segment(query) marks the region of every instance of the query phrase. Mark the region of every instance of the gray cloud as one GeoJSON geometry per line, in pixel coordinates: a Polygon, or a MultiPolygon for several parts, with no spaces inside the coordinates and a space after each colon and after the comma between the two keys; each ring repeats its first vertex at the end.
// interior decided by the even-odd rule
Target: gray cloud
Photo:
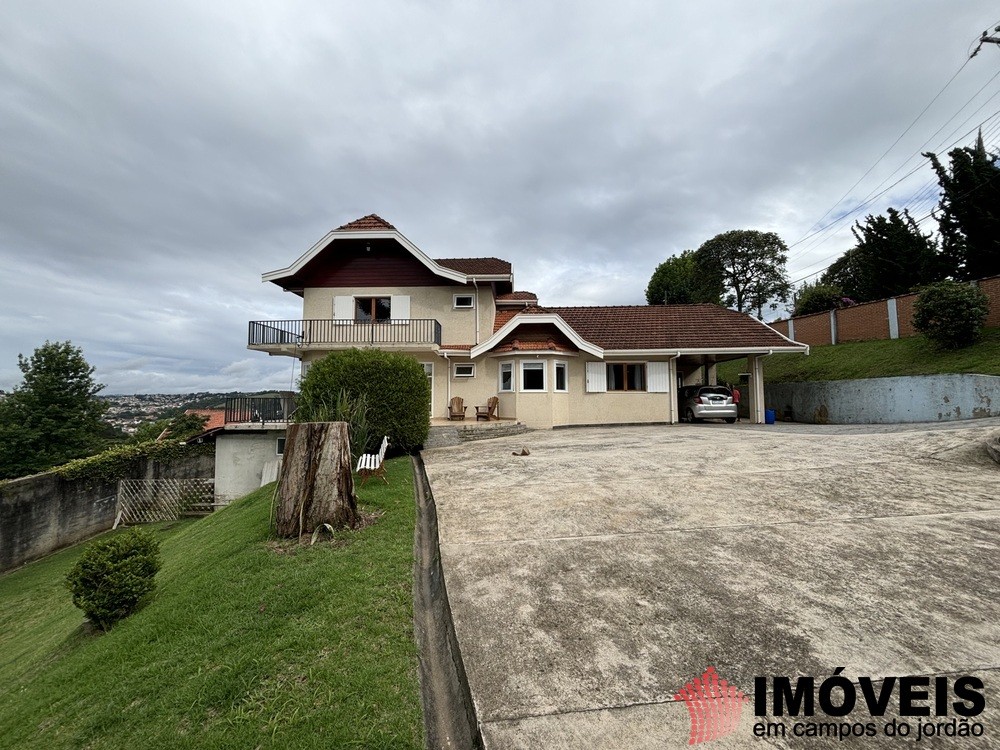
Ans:
{"type": "MultiPolygon", "coordinates": [[[[409,3],[283,3],[270,8],[239,3],[102,3],[99,7],[41,1],[7,3],[0,12],[0,190],[0,389],[17,382],[16,356],[46,340],[70,339],[82,347],[110,392],[253,389],[287,384],[291,362],[244,350],[247,320],[300,316],[299,299],[259,281],[261,272],[286,265],[333,226],[373,211],[381,214],[433,257],[495,255],[513,261],[517,283],[552,304],[639,303],[652,268],[665,258],[733,227],[776,230],[789,244],[803,236],[899,135],[961,64],[972,40],[999,16],[993,3],[890,2],[650,4],[409,3]]],[[[997,71],[998,51],[988,49],[970,64],[894,151],[851,195],[840,214],[861,199],[959,109],[997,71]]],[[[793,248],[790,275],[804,275],[851,244],[846,220],[828,241],[811,240],[793,248]]],[[[869,207],[865,214],[907,202],[930,178],[926,168],[869,207]]],[[[974,105],[997,91],[995,82],[974,105]]]]}

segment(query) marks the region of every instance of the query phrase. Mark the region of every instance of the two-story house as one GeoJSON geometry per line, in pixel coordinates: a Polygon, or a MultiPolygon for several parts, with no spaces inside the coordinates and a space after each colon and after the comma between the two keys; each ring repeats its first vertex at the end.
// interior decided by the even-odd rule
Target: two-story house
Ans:
{"type": "Polygon", "coordinates": [[[761,358],[776,352],[808,352],[808,347],[794,342],[748,315],[712,305],[556,307],[541,303],[533,292],[515,291],[511,263],[495,258],[432,258],[381,217],[370,215],[334,229],[287,267],[263,274],[262,279],[302,298],[303,319],[250,322],[248,348],[299,359],[303,375],[314,360],[339,349],[370,346],[405,352],[423,364],[432,392],[431,416],[445,418],[450,398],[460,395],[469,406],[485,404],[489,396],[500,396],[499,414],[534,427],[635,423],[671,423],[679,421],[677,394],[680,385],[713,382],[716,362],[749,356],[748,398],[752,421],[764,421],[761,358]]]}

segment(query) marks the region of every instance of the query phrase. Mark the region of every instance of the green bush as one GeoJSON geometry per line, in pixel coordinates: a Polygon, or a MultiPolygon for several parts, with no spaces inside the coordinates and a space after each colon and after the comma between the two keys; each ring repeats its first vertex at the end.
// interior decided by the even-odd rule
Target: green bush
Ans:
{"type": "Polygon", "coordinates": [[[135,445],[129,444],[115,446],[93,456],[75,460],[52,469],[56,475],[67,480],[77,480],[82,479],[112,481],[133,476],[143,465],[144,460],[168,463],[181,460],[193,455],[214,454],[214,444],[187,445],[174,439],[161,442],[149,441],[135,445]]]}
{"type": "Polygon", "coordinates": [[[327,421],[328,407],[336,403],[342,391],[349,400],[366,399],[369,442],[364,449],[372,452],[385,434],[395,449],[409,452],[421,446],[427,438],[429,427],[430,389],[423,368],[415,359],[402,354],[374,349],[351,349],[333,353],[313,363],[300,383],[300,400],[295,416],[297,422],[327,421]]]}
{"type": "Polygon", "coordinates": [[[959,349],[975,343],[978,339],[989,310],[989,298],[975,285],[953,281],[943,281],[925,287],[920,293],[915,303],[913,321],[915,328],[942,349],[959,349]]]}
{"type": "Polygon", "coordinates": [[[840,288],[836,286],[817,283],[804,285],[798,292],[793,312],[793,316],[801,316],[852,306],[856,303],[844,295],[840,288]]]}
{"type": "Polygon", "coordinates": [[[154,577],[160,566],[159,543],[150,533],[134,527],[126,532],[97,540],[86,546],[80,558],[67,575],[66,586],[72,593],[73,604],[84,612],[87,619],[106,632],[116,623],[132,614],[155,587],[154,577]]]}

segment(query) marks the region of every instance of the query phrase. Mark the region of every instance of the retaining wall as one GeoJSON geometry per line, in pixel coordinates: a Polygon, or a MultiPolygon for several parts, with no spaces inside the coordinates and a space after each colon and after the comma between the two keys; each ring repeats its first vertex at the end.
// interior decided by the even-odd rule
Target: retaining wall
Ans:
{"type": "Polygon", "coordinates": [[[964,374],[949,374],[852,380],[764,384],[766,408],[775,410],[779,419],[801,422],[841,424],[884,424],[949,421],[1000,416],[1000,376],[964,374]]]}
{"type": "MultiPolygon", "coordinates": [[[[117,481],[87,479],[65,480],[51,472],[0,483],[0,572],[48,554],[58,549],[84,540],[113,526],[116,506],[117,481]]],[[[133,478],[159,479],[164,478],[213,478],[214,460],[212,455],[201,454],[168,463],[145,461],[133,478]]]]}

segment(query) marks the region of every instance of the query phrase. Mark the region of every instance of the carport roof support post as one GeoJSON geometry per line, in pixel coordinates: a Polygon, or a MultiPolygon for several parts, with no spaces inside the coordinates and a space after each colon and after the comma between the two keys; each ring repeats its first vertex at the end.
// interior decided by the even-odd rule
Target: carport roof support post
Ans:
{"type": "Polygon", "coordinates": [[[769,355],[749,355],[748,362],[750,374],[748,383],[749,413],[750,422],[756,424],[764,424],[764,416],[763,358],[769,355]]]}

